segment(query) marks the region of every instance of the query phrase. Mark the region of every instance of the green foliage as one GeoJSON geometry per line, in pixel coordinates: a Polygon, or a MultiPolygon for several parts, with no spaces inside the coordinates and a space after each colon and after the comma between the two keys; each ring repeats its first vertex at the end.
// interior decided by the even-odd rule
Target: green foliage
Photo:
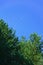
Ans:
{"type": "MultiPolygon", "coordinates": [[[[18,40],[18,37],[16,37],[16,35],[15,35],[15,31],[14,31],[8,27],[8,25],[2,19],[0,20],[0,65],[39,65],[40,64],[41,65],[41,62],[43,62],[42,60],[42,55],[41,55],[40,48],[39,48],[41,43],[40,41],[41,40],[41,37],[40,36],[38,36],[38,34],[34,33],[30,35],[30,39],[29,40],[26,40],[26,38],[22,36],[22,39],[21,40],[18,40]]],[[[43,64],[43,63],[42,64],[43,64]]]]}
{"type": "Polygon", "coordinates": [[[0,65],[11,65],[12,60],[13,56],[14,53],[15,55],[15,47],[18,42],[18,38],[15,36],[15,31],[13,34],[13,32],[3,20],[0,20],[0,65]]]}
{"type": "Polygon", "coordinates": [[[36,64],[37,65],[37,64],[39,61],[41,57],[40,49],[39,49],[41,37],[39,36],[35,33],[30,35],[30,40],[25,41],[21,41],[19,44],[20,48],[20,52],[24,57],[26,59],[29,61],[29,58],[34,65],[36,64]]]}

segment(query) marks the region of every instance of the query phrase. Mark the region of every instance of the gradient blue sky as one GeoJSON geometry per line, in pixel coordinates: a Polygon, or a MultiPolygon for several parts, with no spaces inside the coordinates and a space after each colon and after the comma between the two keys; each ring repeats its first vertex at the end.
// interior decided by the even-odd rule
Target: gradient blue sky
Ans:
{"type": "Polygon", "coordinates": [[[43,35],[43,0],[0,0],[0,19],[2,19],[7,23],[8,23],[9,26],[16,30],[16,35],[20,37],[23,35],[27,37],[29,37],[30,34],[34,32],[38,33],[39,35],[43,35]]]}

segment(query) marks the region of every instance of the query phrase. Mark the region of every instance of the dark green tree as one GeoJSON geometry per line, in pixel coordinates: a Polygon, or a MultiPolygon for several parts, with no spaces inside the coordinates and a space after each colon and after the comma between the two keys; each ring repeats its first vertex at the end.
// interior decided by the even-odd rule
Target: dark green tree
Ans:
{"type": "Polygon", "coordinates": [[[15,30],[13,33],[13,30],[9,28],[7,24],[1,19],[0,22],[0,65],[12,65],[14,62],[14,58],[13,57],[15,54],[16,45],[18,44],[18,37],[16,37],[15,32],[15,30]]]}

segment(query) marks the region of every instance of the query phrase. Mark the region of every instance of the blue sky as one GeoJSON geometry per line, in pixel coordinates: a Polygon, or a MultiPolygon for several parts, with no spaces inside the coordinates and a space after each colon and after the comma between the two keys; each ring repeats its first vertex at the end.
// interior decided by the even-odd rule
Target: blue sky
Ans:
{"type": "Polygon", "coordinates": [[[16,30],[16,35],[19,37],[23,36],[22,35],[27,37],[28,38],[30,34],[34,32],[38,33],[38,34],[43,36],[43,0],[0,0],[0,19],[2,19],[7,23],[8,23],[9,26],[16,30]]]}

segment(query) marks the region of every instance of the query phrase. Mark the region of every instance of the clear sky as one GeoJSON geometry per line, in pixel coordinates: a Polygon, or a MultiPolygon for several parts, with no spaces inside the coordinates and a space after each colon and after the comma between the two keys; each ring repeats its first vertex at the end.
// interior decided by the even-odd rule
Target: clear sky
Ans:
{"type": "Polygon", "coordinates": [[[34,32],[38,33],[39,35],[43,35],[43,0],[0,0],[0,19],[2,19],[7,23],[8,23],[9,26],[16,30],[16,35],[20,37],[23,35],[27,37],[29,37],[30,34],[34,32]]]}

